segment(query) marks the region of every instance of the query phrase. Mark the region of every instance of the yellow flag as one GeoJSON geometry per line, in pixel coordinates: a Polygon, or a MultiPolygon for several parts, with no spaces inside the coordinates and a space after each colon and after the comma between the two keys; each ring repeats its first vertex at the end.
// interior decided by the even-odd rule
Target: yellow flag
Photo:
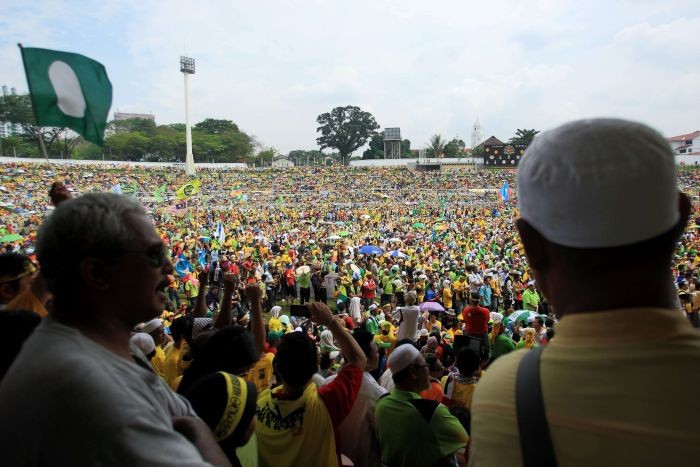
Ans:
{"type": "Polygon", "coordinates": [[[200,187],[201,183],[199,179],[193,181],[186,184],[182,186],[177,190],[176,195],[178,200],[182,200],[186,199],[199,192],[200,187]]]}

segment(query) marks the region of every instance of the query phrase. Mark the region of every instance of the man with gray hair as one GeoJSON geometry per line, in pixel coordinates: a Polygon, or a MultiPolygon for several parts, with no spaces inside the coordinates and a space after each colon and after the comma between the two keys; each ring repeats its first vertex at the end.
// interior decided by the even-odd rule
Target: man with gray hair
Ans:
{"type": "Polygon", "coordinates": [[[53,295],[52,312],[25,343],[22,350],[0,385],[0,437],[5,447],[2,463],[8,465],[140,465],[230,465],[211,433],[185,400],[172,392],[154,372],[141,351],[129,342],[130,332],[136,324],[150,320],[161,313],[166,300],[167,276],[173,270],[162,241],[139,202],[111,193],[93,193],[61,203],[40,227],[37,239],[37,254],[48,289],[53,295]]]}
{"type": "Polygon", "coordinates": [[[688,197],[678,191],[677,170],[671,148],[659,133],[641,124],[611,118],[576,121],[539,135],[527,149],[517,173],[519,210],[518,229],[536,282],[559,317],[555,336],[548,345],[524,352],[513,352],[497,359],[476,388],[472,405],[473,425],[470,467],[510,465],[565,466],[683,466],[698,465],[700,428],[695,415],[700,413],[700,400],[689,395],[700,385],[700,338],[680,312],[670,267],[675,246],[687,223],[691,207],[688,197]],[[620,275],[618,265],[625,265],[626,274],[620,275]]]}

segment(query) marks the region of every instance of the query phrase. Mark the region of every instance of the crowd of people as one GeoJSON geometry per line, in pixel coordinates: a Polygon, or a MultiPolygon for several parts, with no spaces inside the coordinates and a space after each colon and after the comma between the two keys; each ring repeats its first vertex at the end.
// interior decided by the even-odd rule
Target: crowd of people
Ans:
{"type": "Polygon", "coordinates": [[[466,169],[444,172],[419,172],[405,169],[326,167],[247,171],[199,171],[199,193],[177,196],[187,177],[161,169],[9,163],[0,165],[3,219],[0,261],[0,330],[4,349],[0,369],[0,438],[13,445],[11,465],[316,465],[320,466],[553,465],[537,457],[548,453],[564,465],[658,465],[659,452],[636,453],[610,447],[616,439],[624,446],[648,437],[673,450],[673,465],[692,465],[696,447],[677,445],[698,431],[678,415],[640,414],[611,409],[626,387],[635,386],[633,402],[648,400],[646,362],[665,376],[659,387],[671,393],[700,353],[698,334],[700,244],[692,207],[699,178],[693,169],[677,171],[669,149],[650,128],[628,122],[601,120],[574,123],[538,136],[516,172],[466,169]],[[529,384],[532,403],[547,401],[546,417],[535,410],[522,414],[521,387],[529,384]],[[643,202],[649,213],[638,213],[618,195],[620,186],[643,202]],[[666,353],[675,355],[675,364],[657,368],[666,353]],[[558,151],[562,141],[579,150],[558,151]],[[575,437],[586,440],[586,448],[572,444],[575,437]],[[634,142],[621,149],[621,135],[634,142]],[[543,445],[534,455],[528,445],[543,445]]]}

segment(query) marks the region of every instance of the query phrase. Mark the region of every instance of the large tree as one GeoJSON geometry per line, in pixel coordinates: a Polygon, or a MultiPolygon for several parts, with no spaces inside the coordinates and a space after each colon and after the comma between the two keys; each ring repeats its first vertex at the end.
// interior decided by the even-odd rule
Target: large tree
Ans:
{"type": "Polygon", "coordinates": [[[539,131],[532,129],[517,129],[514,136],[509,140],[509,144],[520,144],[529,145],[532,141],[534,139],[535,135],[539,133],[539,131]]]}
{"type": "Polygon", "coordinates": [[[332,148],[338,150],[342,163],[347,162],[348,156],[361,147],[374,135],[379,127],[374,117],[368,112],[363,111],[357,106],[335,107],[331,112],[322,114],[317,117],[317,122],[320,126],[316,130],[322,134],[316,139],[321,149],[332,148]]]}

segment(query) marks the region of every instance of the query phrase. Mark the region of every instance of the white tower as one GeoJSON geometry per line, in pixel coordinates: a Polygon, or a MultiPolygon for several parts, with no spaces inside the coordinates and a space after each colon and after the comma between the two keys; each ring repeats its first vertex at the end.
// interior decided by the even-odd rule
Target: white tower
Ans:
{"type": "Polygon", "coordinates": [[[195,60],[189,57],[181,56],[180,59],[180,70],[184,76],[186,127],[186,156],[185,171],[187,175],[194,175],[196,170],[193,157],[192,148],[192,142],[189,109],[189,75],[195,73],[195,60]]]}
{"type": "Polygon", "coordinates": [[[482,134],[482,127],[479,121],[478,116],[477,119],[473,125],[471,137],[471,148],[473,149],[477,146],[483,141],[482,134]]]}

